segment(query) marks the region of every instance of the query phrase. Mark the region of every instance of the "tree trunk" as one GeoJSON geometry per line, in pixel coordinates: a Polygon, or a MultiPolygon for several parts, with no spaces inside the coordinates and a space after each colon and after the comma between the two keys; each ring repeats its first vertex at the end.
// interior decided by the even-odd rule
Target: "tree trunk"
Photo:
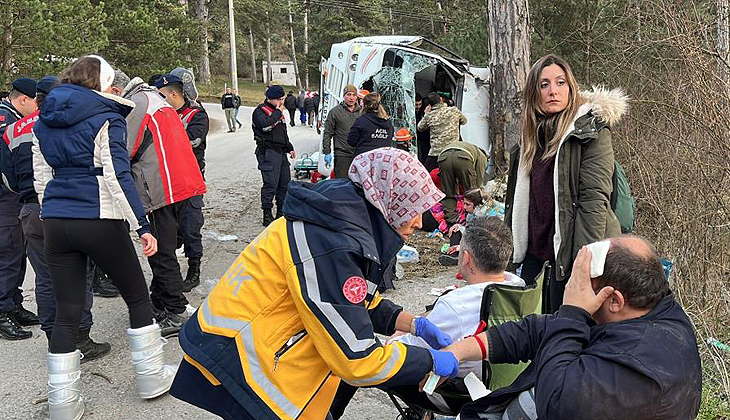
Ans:
{"type": "Polygon", "coordinates": [[[309,60],[308,56],[309,52],[308,19],[309,5],[308,1],[305,0],[304,19],[304,48],[305,70],[305,89],[309,89],[309,60]]]}
{"type": "Polygon", "coordinates": [[[12,13],[7,13],[11,16],[9,16],[8,24],[3,27],[4,33],[2,45],[2,61],[0,61],[0,74],[6,74],[10,75],[12,71],[13,67],[13,50],[12,13]]]}
{"type": "Polygon", "coordinates": [[[393,35],[395,34],[394,25],[393,19],[392,8],[389,8],[389,19],[390,23],[391,35],[393,35]]]}
{"type": "Polygon", "coordinates": [[[228,0],[229,18],[229,32],[230,54],[230,68],[231,86],[234,92],[238,92],[237,57],[235,35],[236,34],[235,27],[235,19],[234,0],[228,0]]]}
{"type": "Polygon", "coordinates": [[[266,19],[267,23],[266,28],[267,36],[266,40],[267,48],[267,60],[266,73],[267,77],[266,84],[269,85],[272,83],[272,77],[273,79],[271,63],[272,59],[271,54],[271,32],[269,24],[269,14],[267,10],[266,15],[266,19]]]}
{"type": "MultiPolygon", "coordinates": [[[[201,83],[205,83],[209,82],[210,78],[209,43],[208,40],[209,13],[208,8],[208,2],[211,0],[196,0],[196,18],[199,20],[201,29],[201,45],[199,61],[198,78],[201,83]]],[[[184,2],[188,0],[180,0],[184,2]]]]}
{"type": "Polygon", "coordinates": [[[438,0],[436,4],[442,19],[443,27],[443,35],[447,35],[447,22],[446,17],[443,10],[442,5],[440,0],[438,0]]]}
{"type": "Polygon", "coordinates": [[[729,33],[729,18],[728,13],[730,12],[728,4],[728,0],[717,0],[717,20],[718,32],[717,51],[719,56],[718,59],[718,73],[721,80],[727,85],[729,77],[728,64],[728,56],[730,48],[729,33]]]}
{"type": "Polygon", "coordinates": [[[256,58],[255,50],[253,33],[251,27],[249,27],[249,31],[250,49],[251,56],[252,78],[252,82],[255,83],[258,81],[257,75],[256,58]]]}
{"type": "Polygon", "coordinates": [[[294,35],[292,13],[291,6],[291,2],[292,1],[288,0],[289,26],[290,31],[291,47],[292,60],[294,65],[294,69],[297,86],[298,90],[302,88],[301,79],[297,59],[295,45],[295,40],[294,35]]]}
{"type": "Polygon", "coordinates": [[[507,171],[508,151],[520,140],[521,95],[530,65],[530,38],[528,20],[528,0],[488,0],[488,9],[491,81],[490,86],[490,134],[494,161],[497,171],[507,171]]]}

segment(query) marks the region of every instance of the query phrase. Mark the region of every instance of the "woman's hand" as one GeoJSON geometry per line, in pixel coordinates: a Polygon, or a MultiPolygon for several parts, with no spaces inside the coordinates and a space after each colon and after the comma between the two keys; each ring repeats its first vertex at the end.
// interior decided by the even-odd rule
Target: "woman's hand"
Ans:
{"type": "Polygon", "coordinates": [[[459,225],[458,223],[451,226],[448,231],[448,236],[451,237],[455,232],[459,231],[460,227],[460,223],[459,225]]]}
{"type": "Polygon", "coordinates": [[[157,251],[157,240],[152,234],[148,233],[144,233],[144,234],[140,236],[140,241],[141,239],[143,250],[143,254],[147,257],[153,256],[157,251]]]}

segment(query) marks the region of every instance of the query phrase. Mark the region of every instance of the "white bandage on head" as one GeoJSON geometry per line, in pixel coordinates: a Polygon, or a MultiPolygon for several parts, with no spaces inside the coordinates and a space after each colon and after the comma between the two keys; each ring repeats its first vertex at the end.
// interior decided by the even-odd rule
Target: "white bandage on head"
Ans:
{"type": "Polygon", "coordinates": [[[109,89],[112,85],[115,76],[115,72],[111,65],[103,58],[97,55],[90,55],[87,57],[97,58],[100,62],[100,91],[103,92],[109,89]]]}
{"type": "Polygon", "coordinates": [[[603,275],[606,258],[608,252],[611,244],[610,240],[604,240],[602,241],[596,242],[586,245],[586,246],[591,253],[590,276],[592,279],[603,275]]]}

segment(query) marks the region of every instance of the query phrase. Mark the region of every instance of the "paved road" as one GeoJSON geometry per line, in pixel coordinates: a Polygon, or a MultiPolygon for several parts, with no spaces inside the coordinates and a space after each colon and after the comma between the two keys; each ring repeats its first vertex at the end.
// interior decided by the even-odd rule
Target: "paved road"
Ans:
{"type": "MultiPolygon", "coordinates": [[[[213,122],[213,133],[208,137],[206,175],[209,191],[206,197],[204,236],[205,255],[202,267],[202,285],[187,295],[191,305],[197,307],[211,288],[249,241],[256,237],[262,228],[259,196],[261,181],[253,151],[255,147],[250,127],[253,108],[242,107],[238,115],[243,127],[234,133],[225,132],[224,115],[218,104],[204,104],[213,122]],[[238,241],[222,241],[215,239],[218,234],[238,236],[238,241]]],[[[126,308],[121,298],[109,299],[96,298],[93,307],[94,325],[91,336],[98,341],[109,341],[112,345],[112,353],[100,360],[84,364],[82,368],[82,390],[87,409],[83,419],[176,420],[180,419],[203,420],[219,418],[167,395],[151,401],[137,399],[125,332],[128,325],[126,308]]],[[[48,419],[47,404],[43,400],[46,396],[46,363],[47,341],[39,327],[32,327],[34,338],[18,342],[0,341],[0,371],[2,375],[0,390],[0,419],[48,419]]],[[[395,419],[397,414],[384,393],[376,390],[360,390],[345,415],[346,420],[395,419]]],[[[413,312],[433,300],[426,293],[430,288],[451,283],[450,278],[437,277],[429,279],[408,279],[398,283],[399,289],[390,292],[388,297],[413,312]]],[[[319,137],[314,129],[298,125],[289,129],[289,134],[298,154],[310,153],[317,149],[319,137]]],[[[24,288],[27,309],[35,310],[34,277],[31,270],[26,277],[24,288]]],[[[169,363],[178,363],[182,354],[176,339],[171,339],[164,350],[169,363]]],[[[142,257],[140,261],[149,280],[151,275],[146,259],[142,257]]],[[[184,258],[180,258],[183,274],[186,267],[184,258]]]]}

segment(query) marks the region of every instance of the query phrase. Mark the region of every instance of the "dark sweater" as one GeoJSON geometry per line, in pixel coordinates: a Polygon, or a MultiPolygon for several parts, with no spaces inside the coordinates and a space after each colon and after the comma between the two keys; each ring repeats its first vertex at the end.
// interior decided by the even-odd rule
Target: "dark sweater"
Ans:
{"type": "Polygon", "coordinates": [[[394,129],[392,124],[389,119],[384,119],[377,116],[373,113],[366,113],[356,119],[351,128],[347,140],[349,145],[355,148],[355,156],[377,148],[386,147],[391,147],[393,143],[394,133],[394,129]]]}
{"type": "Polygon", "coordinates": [[[551,261],[555,259],[553,240],[555,233],[555,209],[553,175],[555,158],[553,157],[546,161],[542,160],[545,148],[539,147],[534,156],[530,178],[530,186],[528,216],[528,243],[527,254],[532,256],[542,261],[551,261]]]}

